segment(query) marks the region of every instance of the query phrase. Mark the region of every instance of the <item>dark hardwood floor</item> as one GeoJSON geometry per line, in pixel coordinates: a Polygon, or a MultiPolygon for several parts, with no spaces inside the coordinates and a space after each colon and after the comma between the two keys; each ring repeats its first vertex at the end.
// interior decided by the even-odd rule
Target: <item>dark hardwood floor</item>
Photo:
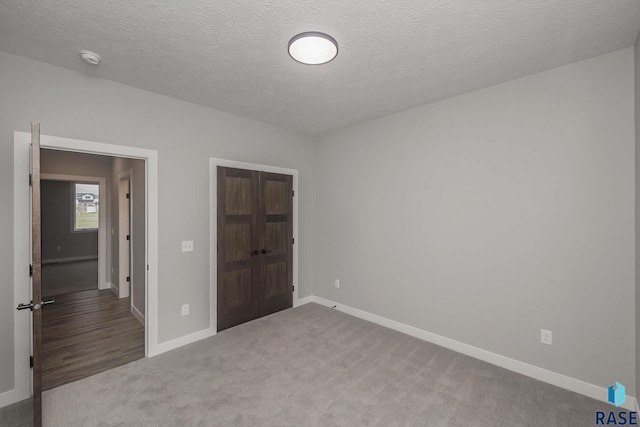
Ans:
{"type": "Polygon", "coordinates": [[[144,357],[144,326],[130,313],[130,298],[116,298],[111,290],[91,290],[56,296],[56,303],[42,308],[42,377],[43,391],[99,373],[144,357]]]}

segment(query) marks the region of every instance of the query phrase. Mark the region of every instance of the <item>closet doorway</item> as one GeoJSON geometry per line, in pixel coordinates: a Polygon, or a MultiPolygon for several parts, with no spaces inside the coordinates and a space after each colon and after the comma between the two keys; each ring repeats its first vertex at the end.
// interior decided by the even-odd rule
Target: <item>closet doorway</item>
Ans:
{"type": "Polygon", "coordinates": [[[222,330],[293,306],[293,244],[293,176],[274,173],[217,166],[217,331],[222,330]]]}

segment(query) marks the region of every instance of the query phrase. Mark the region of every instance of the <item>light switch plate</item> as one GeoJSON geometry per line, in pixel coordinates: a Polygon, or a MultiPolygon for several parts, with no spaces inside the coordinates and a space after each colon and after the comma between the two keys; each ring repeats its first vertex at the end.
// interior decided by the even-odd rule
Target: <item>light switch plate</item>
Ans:
{"type": "Polygon", "coordinates": [[[194,250],[193,241],[182,241],[182,252],[190,252],[194,250]]]}

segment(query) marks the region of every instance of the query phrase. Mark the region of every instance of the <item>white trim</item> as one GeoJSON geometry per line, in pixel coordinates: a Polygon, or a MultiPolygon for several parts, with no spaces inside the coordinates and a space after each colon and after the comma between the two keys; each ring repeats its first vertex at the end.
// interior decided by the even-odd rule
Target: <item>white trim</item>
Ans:
{"type": "Polygon", "coordinates": [[[215,258],[217,242],[217,166],[243,169],[289,175],[293,176],[293,189],[295,196],[293,199],[293,237],[295,240],[293,247],[293,284],[294,288],[293,297],[293,307],[298,306],[298,294],[299,290],[298,281],[298,250],[300,242],[298,235],[298,200],[299,196],[298,187],[298,170],[273,166],[229,160],[217,158],[210,158],[210,188],[209,192],[210,198],[210,254],[213,254],[210,258],[210,329],[217,332],[217,259],[215,258]]]}
{"type": "Polygon", "coordinates": [[[215,331],[209,328],[203,330],[186,335],[169,341],[164,342],[159,344],[157,349],[159,354],[196,342],[200,340],[208,338],[217,335],[215,331]]]}
{"type": "Polygon", "coordinates": [[[294,304],[294,307],[298,307],[309,303],[313,302],[313,296],[306,296],[308,297],[304,297],[297,300],[297,303],[294,304]]]}
{"type": "Polygon", "coordinates": [[[15,398],[15,390],[9,390],[0,394],[0,408],[14,403],[18,401],[15,398]]]}
{"type": "MultiPolygon", "coordinates": [[[[95,255],[88,255],[86,256],[71,257],[63,258],[58,258],[43,260],[40,262],[43,264],[66,263],[74,262],[78,261],[97,260],[99,256],[95,255]]],[[[104,289],[108,289],[108,282],[105,282],[104,289]]]]}
{"type": "Polygon", "coordinates": [[[145,318],[139,311],[135,306],[131,305],[131,312],[136,319],[143,325],[145,325],[145,318]]]}
{"type": "MultiPolygon", "coordinates": [[[[538,380],[555,386],[581,394],[603,402],[607,402],[608,388],[592,384],[510,358],[433,333],[377,315],[316,296],[312,296],[310,301],[319,304],[397,331],[475,358],[538,380]]],[[[625,403],[621,407],[630,410],[636,410],[637,406],[636,398],[627,395],[625,403]]]]}
{"type": "MultiPolygon", "coordinates": [[[[154,150],[64,138],[45,135],[41,135],[41,147],[59,150],[140,159],[145,160],[146,170],[146,242],[146,263],[148,267],[146,279],[145,356],[150,357],[160,354],[158,342],[158,152],[154,150]]],[[[30,261],[30,228],[29,199],[28,184],[30,133],[15,131],[14,136],[14,300],[15,305],[30,300],[30,283],[27,267],[30,261]]],[[[15,387],[14,400],[18,401],[30,397],[31,371],[28,364],[30,349],[30,317],[25,312],[16,310],[14,316],[14,341],[15,387]]]]}
{"type": "MultiPolygon", "coordinates": [[[[27,133],[14,133],[14,186],[13,190],[14,202],[14,307],[21,303],[25,303],[31,300],[31,283],[27,267],[31,261],[31,222],[29,180],[31,135],[27,133]]],[[[31,316],[28,311],[20,311],[14,310],[14,380],[13,401],[8,404],[29,398],[31,394],[31,369],[28,362],[31,349],[31,316]]]]}
{"type": "Polygon", "coordinates": [[[110,282],[109,283],[109,289],[117,296],[115,297],[119,297],[118,288],[114,283],[110,282]]]}
{"type": "MultiPolygon", "coordinates": [[[[106,188],[106,177],[85,176],[77,175],[55,174],[41,173],[41,180],[67,181],[71,182],[76,181],[91,181],[99,183],[99,192],[101,201],[104,197],[104,204],[101,203],[99,218],[98,239],[98,289],[108,289],[106,285],[107,281],[106,256],[107,250],[106,235],[107,219],[110,203],[106,188]]],[[[71,220],[73,225],[74,218],[71,220]]]]}

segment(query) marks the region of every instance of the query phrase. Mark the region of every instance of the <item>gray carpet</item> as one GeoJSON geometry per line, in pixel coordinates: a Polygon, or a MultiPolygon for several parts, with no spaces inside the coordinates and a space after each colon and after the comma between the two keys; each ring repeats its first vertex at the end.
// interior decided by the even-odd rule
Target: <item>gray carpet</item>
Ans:
{"type": "Polygon", "coordinates": [[[42,292],[45,297],[52,296],[81,291],[97,289],[98,277],[98,259],[63,263],[51,263],[42,265],[42,292]]]}
{"type": "Polygon", "coordinates": [[[43,399],[45,426],[495,426],[588,426],[594,424],[594,410],[611,410],[609,405],[529,378],[316,304],[308,304],[221,332],[216,336],[150,359],[145,359],[45,392],[43,399]]]}

